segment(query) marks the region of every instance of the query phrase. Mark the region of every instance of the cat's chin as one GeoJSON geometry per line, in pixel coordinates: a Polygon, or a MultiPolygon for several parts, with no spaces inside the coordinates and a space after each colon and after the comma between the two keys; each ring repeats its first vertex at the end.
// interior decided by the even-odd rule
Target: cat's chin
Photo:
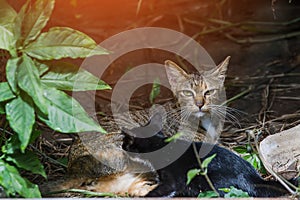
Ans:
{"type": "Polygon", "coordinates": [[[194,116],[198,118],[205,116],[206,113],[200,111],[198,112],[193,113],[194,116]]]}

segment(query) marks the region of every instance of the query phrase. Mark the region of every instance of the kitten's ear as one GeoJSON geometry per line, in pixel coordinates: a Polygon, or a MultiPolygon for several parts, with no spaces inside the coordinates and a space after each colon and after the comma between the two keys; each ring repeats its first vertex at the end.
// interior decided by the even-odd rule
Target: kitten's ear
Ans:
{"type": "Polygon", "coordinates": [[[226,57],[224,61],[219,64],[216,68],[217,69],[214,69],[211,75],[218,77],[222,82],[224,82],[226,75],[227,70],[228,68],[230,57],[229,55],[228,57],[226,57]]]}
{"type": "Polygon", "coordinates": [[[122,129],[121,127],[121,135],[123,135],[123,141],[122,148],[125,150],[129,150],[131,144],[132,145],[134,142],[134,133],[131,133],[133,132],[129,129],[123,127],[122,129]]]}
{"type": "Polygon", "coordinates": [[[176,88],[180,80],[184,80],[187,79],[188,75],[186,72],[175,63],[169,60],[166,60],[165,63],[166,71],[169,82],[171,86],[171,89],[175,95],[176,92],[176,88]]]}

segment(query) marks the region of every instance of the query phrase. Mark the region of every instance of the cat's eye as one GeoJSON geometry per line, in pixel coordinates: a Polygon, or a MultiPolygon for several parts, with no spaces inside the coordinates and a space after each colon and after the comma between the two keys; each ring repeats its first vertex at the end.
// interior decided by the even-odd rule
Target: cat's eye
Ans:
{"type": "Polygon", "coordinates": [[[193,92],[189,90],[183,90],[182,93],[184,96],[188,96],[189,97],[193,96],[193,92]]]}
{"type": "Polygon", "coordinates": [[[216,90],[207,90],[206,92],[205,90],[204,96],[208,96],[213,94],[215,91],[216,90]]]}

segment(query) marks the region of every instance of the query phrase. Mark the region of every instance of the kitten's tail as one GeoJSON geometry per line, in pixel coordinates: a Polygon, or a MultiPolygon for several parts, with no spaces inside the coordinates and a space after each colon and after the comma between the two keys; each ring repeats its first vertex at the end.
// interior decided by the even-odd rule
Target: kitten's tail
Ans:
{"type": "Polygon", "coordinates": [[[285,196],[289,194],[289,193],[279,182],[273,181],[265,181],[265,183],[261,184],[255,184],[256,194],[253,194],[257,197],[276,197],[285,196]]]}
{"type": "MultiPolygon", "coordinates": [[[[39,186],[39,188],[43,197],[51,197],[59,195],[60,197],[62,194],[66,194],[68,193],[67,190],[73,188],[77,188],[85,181],[79,178],[71,178],[69,179],[59,179],[61,180],[47,182],[39,186]]],[[[65,195],[68,196],[70,195],[65,195]]]]}

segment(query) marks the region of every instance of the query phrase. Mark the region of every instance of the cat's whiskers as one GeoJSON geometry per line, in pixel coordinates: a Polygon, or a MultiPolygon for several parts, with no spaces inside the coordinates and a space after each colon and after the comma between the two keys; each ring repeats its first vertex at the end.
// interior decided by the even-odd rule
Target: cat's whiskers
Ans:
{"type": "Polygon", "coordinates": [[[221,118],[225,118],[226,119],[231,123],[240,127],[241,127],[240,123],[238,119],[235,115],[236,114],[241,115],[238,113],[244,113],[236,109],[228,107],[229,106],[217,105],[209,105],[208,107],[210,108],[212,112],[221,118]]]}
{"type": "Polygon", "coordinates": [[[188,107],[189,106],[182,106],[180,107],[174,108],[171,110],[165,113],[163,117],[164,121],[166,119],[171,119],[170,121],[165,124],[168,128],[169,129],[171,129],[175,127],[178,127],[178,124],[180,124],[185,121],[189,121],[188,120],[192,113],[188,107]]]}
{"type": "Polygon", "coordinates": [[[171,129],[176,122],[177,124],[180,120],[180,115],[178,115],[178,111],[181,110],[177,108],[177,109],[172,110],[168,112],[167,111],[164,117],[163,116],[164,121],[166,119],[173,119],[169,122],[170,123],[166,122],[166,127],[167,125],[168,129],[171,129]]]}

